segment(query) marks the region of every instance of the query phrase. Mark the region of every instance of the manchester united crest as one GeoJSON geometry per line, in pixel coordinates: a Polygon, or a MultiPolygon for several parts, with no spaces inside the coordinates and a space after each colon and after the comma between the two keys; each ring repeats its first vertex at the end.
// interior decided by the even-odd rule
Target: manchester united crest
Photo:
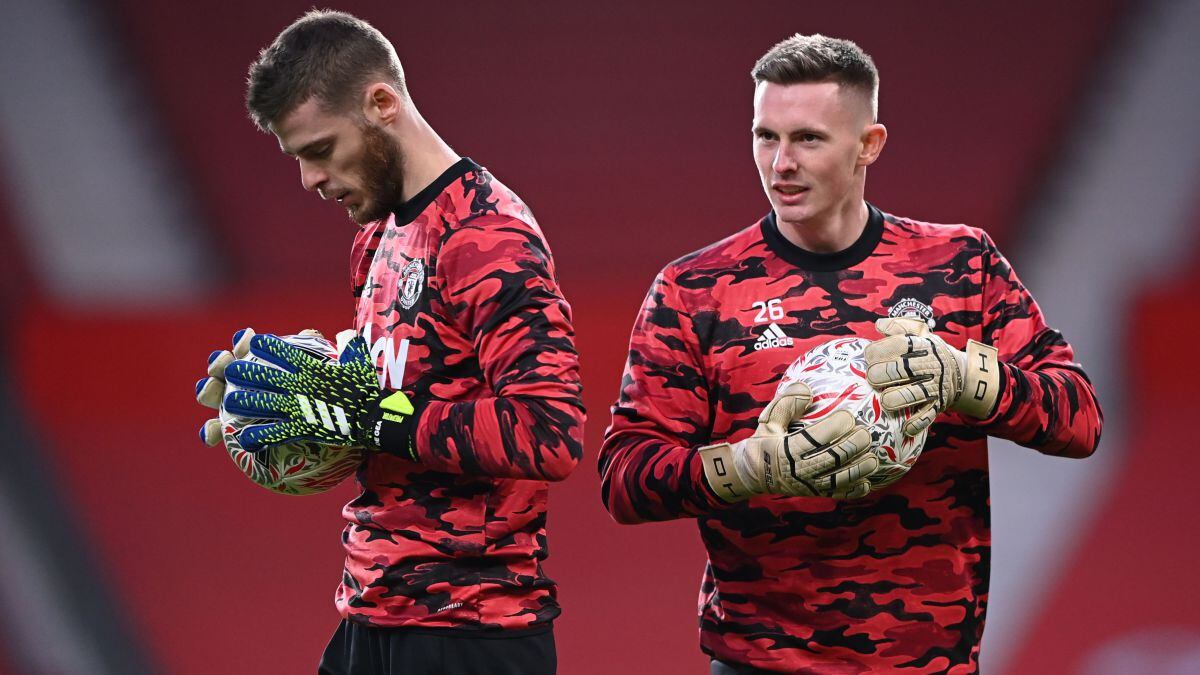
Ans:
{"type": "Polygon", "coordinates": [[[891,307],[888,313],[889,317],[901,317],[917,319],[925,322],[932,331],[935,327],[935,322],[932,308],[928,305],[920,301],[913,298],[904,298],[891,307]]]}
{"type": "Polygon", "coordinates": [[[401,271],[398,284],[400,306],[405,309],[411,309],[416,303],[419,298],[425,282],[425,268],[423,260],[413,259],[401,271]]]}

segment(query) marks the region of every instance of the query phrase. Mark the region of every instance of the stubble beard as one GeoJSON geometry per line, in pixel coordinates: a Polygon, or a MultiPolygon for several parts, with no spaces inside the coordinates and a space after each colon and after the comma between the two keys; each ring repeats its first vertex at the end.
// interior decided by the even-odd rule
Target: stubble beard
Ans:
{"type": "Polygon", "coordinates": [[[403,154],[398,143],[379,127],[368,123],[363,128],[364,153],[362,170],[364,189],[367,199],[358,210],[350,214],[352,220],[361,225],[383,219],[398,209],[403,203],[402,195],[403,177],[403,154]]]}

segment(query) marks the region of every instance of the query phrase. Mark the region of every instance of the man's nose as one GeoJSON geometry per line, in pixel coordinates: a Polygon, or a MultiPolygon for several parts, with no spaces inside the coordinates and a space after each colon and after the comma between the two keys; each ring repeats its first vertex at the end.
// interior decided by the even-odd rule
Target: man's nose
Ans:
{"type": "Polygon", "coordinates": [[[325,172],[309,163],[301,160],[300,165],[301,177],[302,185],[306,191],[312,191],[317,190],[326,182],[328,178],[325,172]]]}
{"type": "Polygon", "coordinates": [[[793,155],[790,146],[786,143],[781,142],[778,146],[773,162],[772,168],[775,173],[780,175],[794,172],[798,168],[798,164],[793,155]]]}

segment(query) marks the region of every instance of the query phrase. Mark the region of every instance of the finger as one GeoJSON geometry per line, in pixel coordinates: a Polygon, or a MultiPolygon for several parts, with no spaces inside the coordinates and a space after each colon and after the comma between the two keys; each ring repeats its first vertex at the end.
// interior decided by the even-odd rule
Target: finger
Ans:
{"type": "Polygon", "coordinates": [[[212,377],[223,378],[224,369],[235,359],[234,355],[229,350],[218,350],[212,352],[209,356],[207,370],[208,375],[212,377]]]}
{"type": "Polygon", "coordinates": [[[826,447],[838,440],[849,436],[855,429],[855,418],[851,412],[844,410],[838,410],[821,420],[802,428],[787,436],[790,442],[801,454],[826,447]]]}
{"type": "Polygon", "coordinates": [[[219,419],[214,418],[206,421],[200,430],[200,439],[209,447],[213,447],[220,443],[223,437],[223,425],[219,419]]]}
{"type": "Polygon", "coordinates": [[[900,335],[923,335],[929,332],[928,324],[920,320],[904,317],[890,317],[886,318],[877,319],[875,323],[876,329],[882,334],[887,336],[900,335]]]}
{"type": "Polygon", "coordinates": [[[250,425],[243,428],[237,435],[238,442],[245,451],[252,452],[260,452],[280,445],[302,441],[328,442],[319,435],[320,430],[307,424],[295,422],[282,422],[277,423],[250,425]]]}
{"type": "Polygon", "coordinates": [[[288,391],[296,386],[296,377],[292,374],[270,366],[245,360],[235,360],[225,368],[225,378],[227,382],[236,386],[257,390],[279,392],[288,391]]]}
{"type": "Polygon", "coordinates": [[[252,336],[249,341],[249,347],[250,353],[269,363],[276,365],[290,372],[295,372],[302,367],[319,361],[306,350],[285,341],[274,335],[264,334],[252,336]]]}
{"type": "Polygon", "coordinates": [[[255,333],[252,328],[246,328],[238,331],[234,334],[232,342],[233,344],[232,353],[234,357],[240,359],[246,357],[250,350],[250,340],[254,337],[255,333]]]}
{"type": "Polygon", "coordinates": [[[846,486],[839,489],[837,493],[830,495],[834,498],[841,499],[860,499],[867,496],[871,491],[871,483],[864,479],[846,486]]]}
{"type": "Polygon", "coordinates": [[[343,365],[357,361],[369,361],[369,349],[364,338],[360,335],[356,335],[347,341],[340,351],[338,361],[343,365]]]}
{"type": "Polygon", "coordinates": [[[346,329],[335,334],[335,343],[338,353],[341,354],[348,342],[360,334],[353,329],[346,329]]]}
{"type": "Polygon", "coordinates": [[[760,429],[775,435],[780,435],[788,433],[788,427],[790,423],[801,418],[807,410],[812,401],[812,394],[809,386],[801,382],[795,382],[790,384],[777,394],[759,416],[760,429]]]}
{"type": "Polygon", "coordinates": [[[914,413],[902,426],[901,432],[905,435],[911,437],[915,437],[930,426],[935,419],[938,413],[936,408],[932,402],[914,413]]]}
{"type": "Polygon", "coordinates": [[[223,381],[214,377],[206,377],[197,381],[196,386],[196,400],[203,405],[215,409],[219,409],[221,400],[224,396],[226,387],[223,381]]]}
{"type": "Polygon", "coordinates": [[[895,386],[884,390],[880,396],[880,402],[883,409],[890,412],[894,412],[926,403],[932,401],[936,395],[928,388],[928,382],[919,382],[914,384],[895,386]]]}
{"type": "Polygon", "coordinates": [[[318,337],[324,339],[323,334],[317,329],[304,329],[297,334],[301,336],[312,337],[318,337]]]}
{"type": "Polygon", "coordinates": [[[295,413],[298,407],[293,397],[282,394],[253,390],[240,390],[230,392],[224,396],[223,407],[226,412],[238,416],[253,419],[259,418],[292,419],[298,417],[295,413]]]}
{"type": "Polygon", "coordinates": [[[879,466],[879,460],[870,452],[855,461],[828,474],[813,480],[813,484],[822,495],[840,498],[848,495],[856,486],[860,482],[868,478],[879,466]]]}

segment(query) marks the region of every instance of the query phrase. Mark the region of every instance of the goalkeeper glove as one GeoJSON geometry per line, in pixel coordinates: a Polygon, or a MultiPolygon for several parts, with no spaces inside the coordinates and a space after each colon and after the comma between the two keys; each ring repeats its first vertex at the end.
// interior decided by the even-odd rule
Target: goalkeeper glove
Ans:
{"type": "Polygon", "coordinates": [[[245,360],[235,360],[224,369],[226,380],[240,389],[225,394],[224,407],[227,412],[246,418],[272,418],[275,422],[247,426],[239,432],[238,439],[244,449],[254,452],[278,445],[304,440],[333,445],[359,445],[372,450],[383,450],[416,460],[412,431],[414,407],[403,392],[389,394],[381,390],[377,372],[364,339],[358,335],[346,342],[338,361],[321,359],[273,335],[254,335],[249,342],[250,353],[277,367],[245,360]]]}
{"type": "MultiPolygon", "coordinates": [[[[244,358],[249,353],[249,341],[255,335],[252,329],[247,328],[234,333],[232,350],[218,350],[211,353],[208,359],[207,376],[196,382],[196,399],[201,404],[214,409],[219,409],[226,390],[224,375],[225,368],[236,359],[244,358]]],[[[214,418],[206,421],[200,430],[200,436],[206,445],[213,447],[222,441],[222,425],[220,419],[214,418]]]]}
{"type": "Polygon", "coordinates": [[[896,411],[912,407],[918,408],[901,429],[905,435],[914,436],[929,426],[940,413],[950,410],[981,419],[988,418],[994,411],[1000,390],[1000,372],[996,348],[969,339],[966,352],[956,349],[931,332],[924,321],[907,318],[888,318],[876,320],[876,327],[885,337],[868,345],[865,350],[868,382],[880,393],[881,406],[888,411],[896,411]]]}
{"type": "Polygon", "coordinates": [[[880,465],[871,450],[871,436],[866,427],[856,423],[853,414],[843,410],[834,412],[824,419],[803,427],[796,424],[808,409],[812,398],[811,390],[803,383],[798,382],[790,385],[777,395],[760,414],[756,431],[751,437],[733,444],[723,443],[700,448],[706,480],[716,493],[727,501],[739,501],[757,494],[772,494],[813,497],[858,498],[866,496],[871,488],[867,479],[880,465]]]}

